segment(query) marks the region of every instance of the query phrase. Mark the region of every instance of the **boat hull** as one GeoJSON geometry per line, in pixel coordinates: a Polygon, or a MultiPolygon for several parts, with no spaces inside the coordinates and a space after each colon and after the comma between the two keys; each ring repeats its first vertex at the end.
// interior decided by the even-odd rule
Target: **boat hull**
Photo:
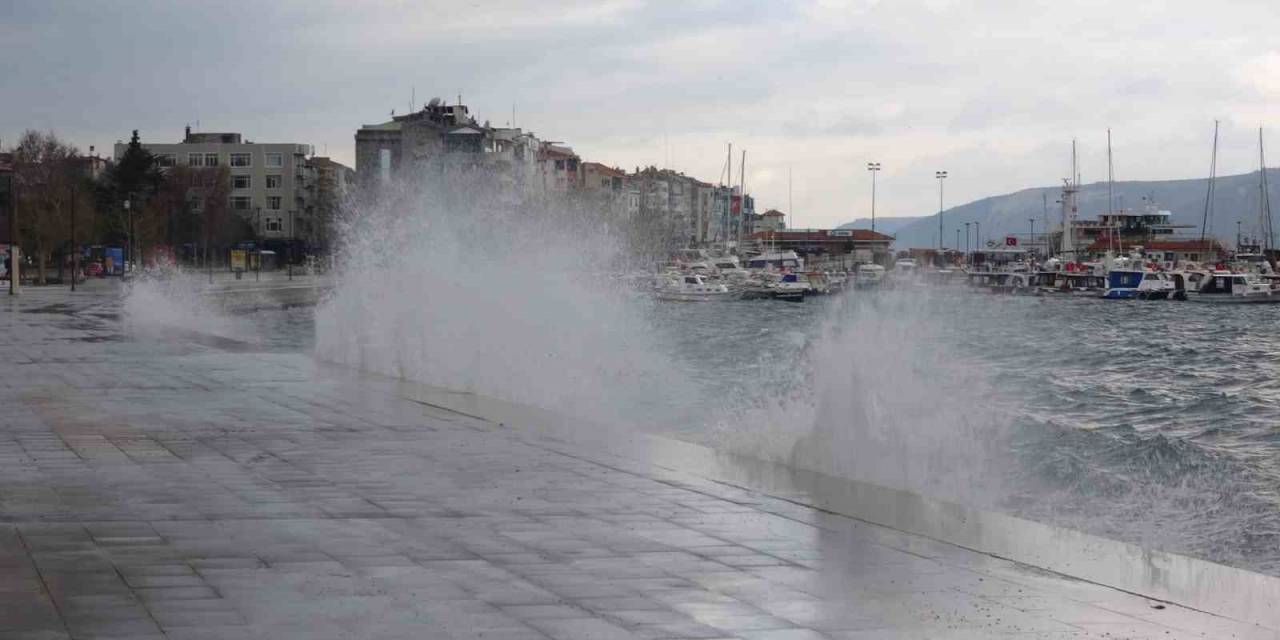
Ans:
{"type": "Polygon", "coordinates": [[[1185,299],[1190,302],[1213,304],[1280,304],[1280,295],[1265,295],[1243,296],[1226,295],[1216,294],[1212,295],[1188,294],[1185,299]]]}

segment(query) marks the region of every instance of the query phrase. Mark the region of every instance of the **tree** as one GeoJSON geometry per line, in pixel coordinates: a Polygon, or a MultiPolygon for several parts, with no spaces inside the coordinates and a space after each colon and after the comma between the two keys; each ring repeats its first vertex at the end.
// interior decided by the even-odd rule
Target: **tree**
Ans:
{"type": "MultiPolygon", "coordinates": [[[[106,242],[121,243],[129,238],[131,221],[135,232],[140,227],[147,227],[155,222],[146,218],[154,213],[154,207],[148,207],[148,202],[159,190],[164,180],[157,158],[141,145],[138,131],[134,129],[129,143],[120,159],[108,166],[103,175],[98,193],[99,208],[112,213],[103,217],[103,235],[106,242]],[[130,203],[130,210],[126,211],[122,205],[127,199],[130,203]]],[[[135,248],[131,247],[130,252],[136,256],[135,248]]],[[[135,237],[135,244],[141,244],[135,237]]]]}
{"type": "Polygon", "coordinates": [[[76,148],[63,142],[52,132],[44,133],[28,129],[12,150],[18,192],[18,205],[23,214],[20,218],[20,241],[26,253],[34,258],[37,271],[37,282],[44,285],[47,281],[47,264],[52,248],[65,247],[69,239],[69,214],[73,206],[87,209],[84,205],[88,200],[88,190],[84,186],[84,168],[76,148]]]}

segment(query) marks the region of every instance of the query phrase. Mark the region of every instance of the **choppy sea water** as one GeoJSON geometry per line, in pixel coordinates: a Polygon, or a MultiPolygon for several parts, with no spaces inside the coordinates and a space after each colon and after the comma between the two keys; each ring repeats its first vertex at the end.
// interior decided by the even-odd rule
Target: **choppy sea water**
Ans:
{"type": "MultiPolygon", "coordinates": [[[[915,291],[886,291],[789,303],[766,301],[656,304],[642,307],[682,385],[665,397],[636,397],[634,410],[645,415],[648,428],[690,439],[741,448],[754,440],[770,440],[758,453],[777,456],[796,455],[789,447],[822,431],[838,470],[894,484],[1085,531],[1280,575],[1280,308],[1049,297],[1025,298],[915,291]],[[902,471],[903,477],[877,478],[880,467],[902,471]]],[[[314,344],[314,321],[308,310],[255,314],[252,320],[270,347],[307,350],[314,344]]]]}

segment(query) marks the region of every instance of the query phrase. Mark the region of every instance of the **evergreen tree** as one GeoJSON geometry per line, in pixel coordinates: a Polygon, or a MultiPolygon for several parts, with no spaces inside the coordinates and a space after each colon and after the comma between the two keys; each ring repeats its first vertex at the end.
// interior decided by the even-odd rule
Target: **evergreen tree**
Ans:
{"type": "MultiPolygon", "coordinates": [[[[102,233],[107,242],[115,244],[123,242],[127,238],[129,219],[123,205],[124,200],[130,200],[131,209],[136,217],[142,215],[146,201],[157,193],[164,179],[156,157],[141,145],[138,130],[133,130],[129,144],[121,158],[106,169],[101,180],[98,196],[100,209],[111,213],[102,218],[106,226],[102,233]]],[[[139,223],[135,217],[135,226],[139,223]]]]}

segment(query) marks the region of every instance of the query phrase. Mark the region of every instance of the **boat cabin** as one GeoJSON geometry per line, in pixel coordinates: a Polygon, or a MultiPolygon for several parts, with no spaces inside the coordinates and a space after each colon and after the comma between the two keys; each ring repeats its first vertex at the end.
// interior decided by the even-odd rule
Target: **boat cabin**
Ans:
{"type": "Polygon", "coordinates": [[[794,270],[803,270],[804,266],[803,260],[793,251],[785,251],[787,252],[766,253],[753,257],[748,260],[747,267],[750,269],[770,269],[779,270],[783,269],[794,270]]]}

